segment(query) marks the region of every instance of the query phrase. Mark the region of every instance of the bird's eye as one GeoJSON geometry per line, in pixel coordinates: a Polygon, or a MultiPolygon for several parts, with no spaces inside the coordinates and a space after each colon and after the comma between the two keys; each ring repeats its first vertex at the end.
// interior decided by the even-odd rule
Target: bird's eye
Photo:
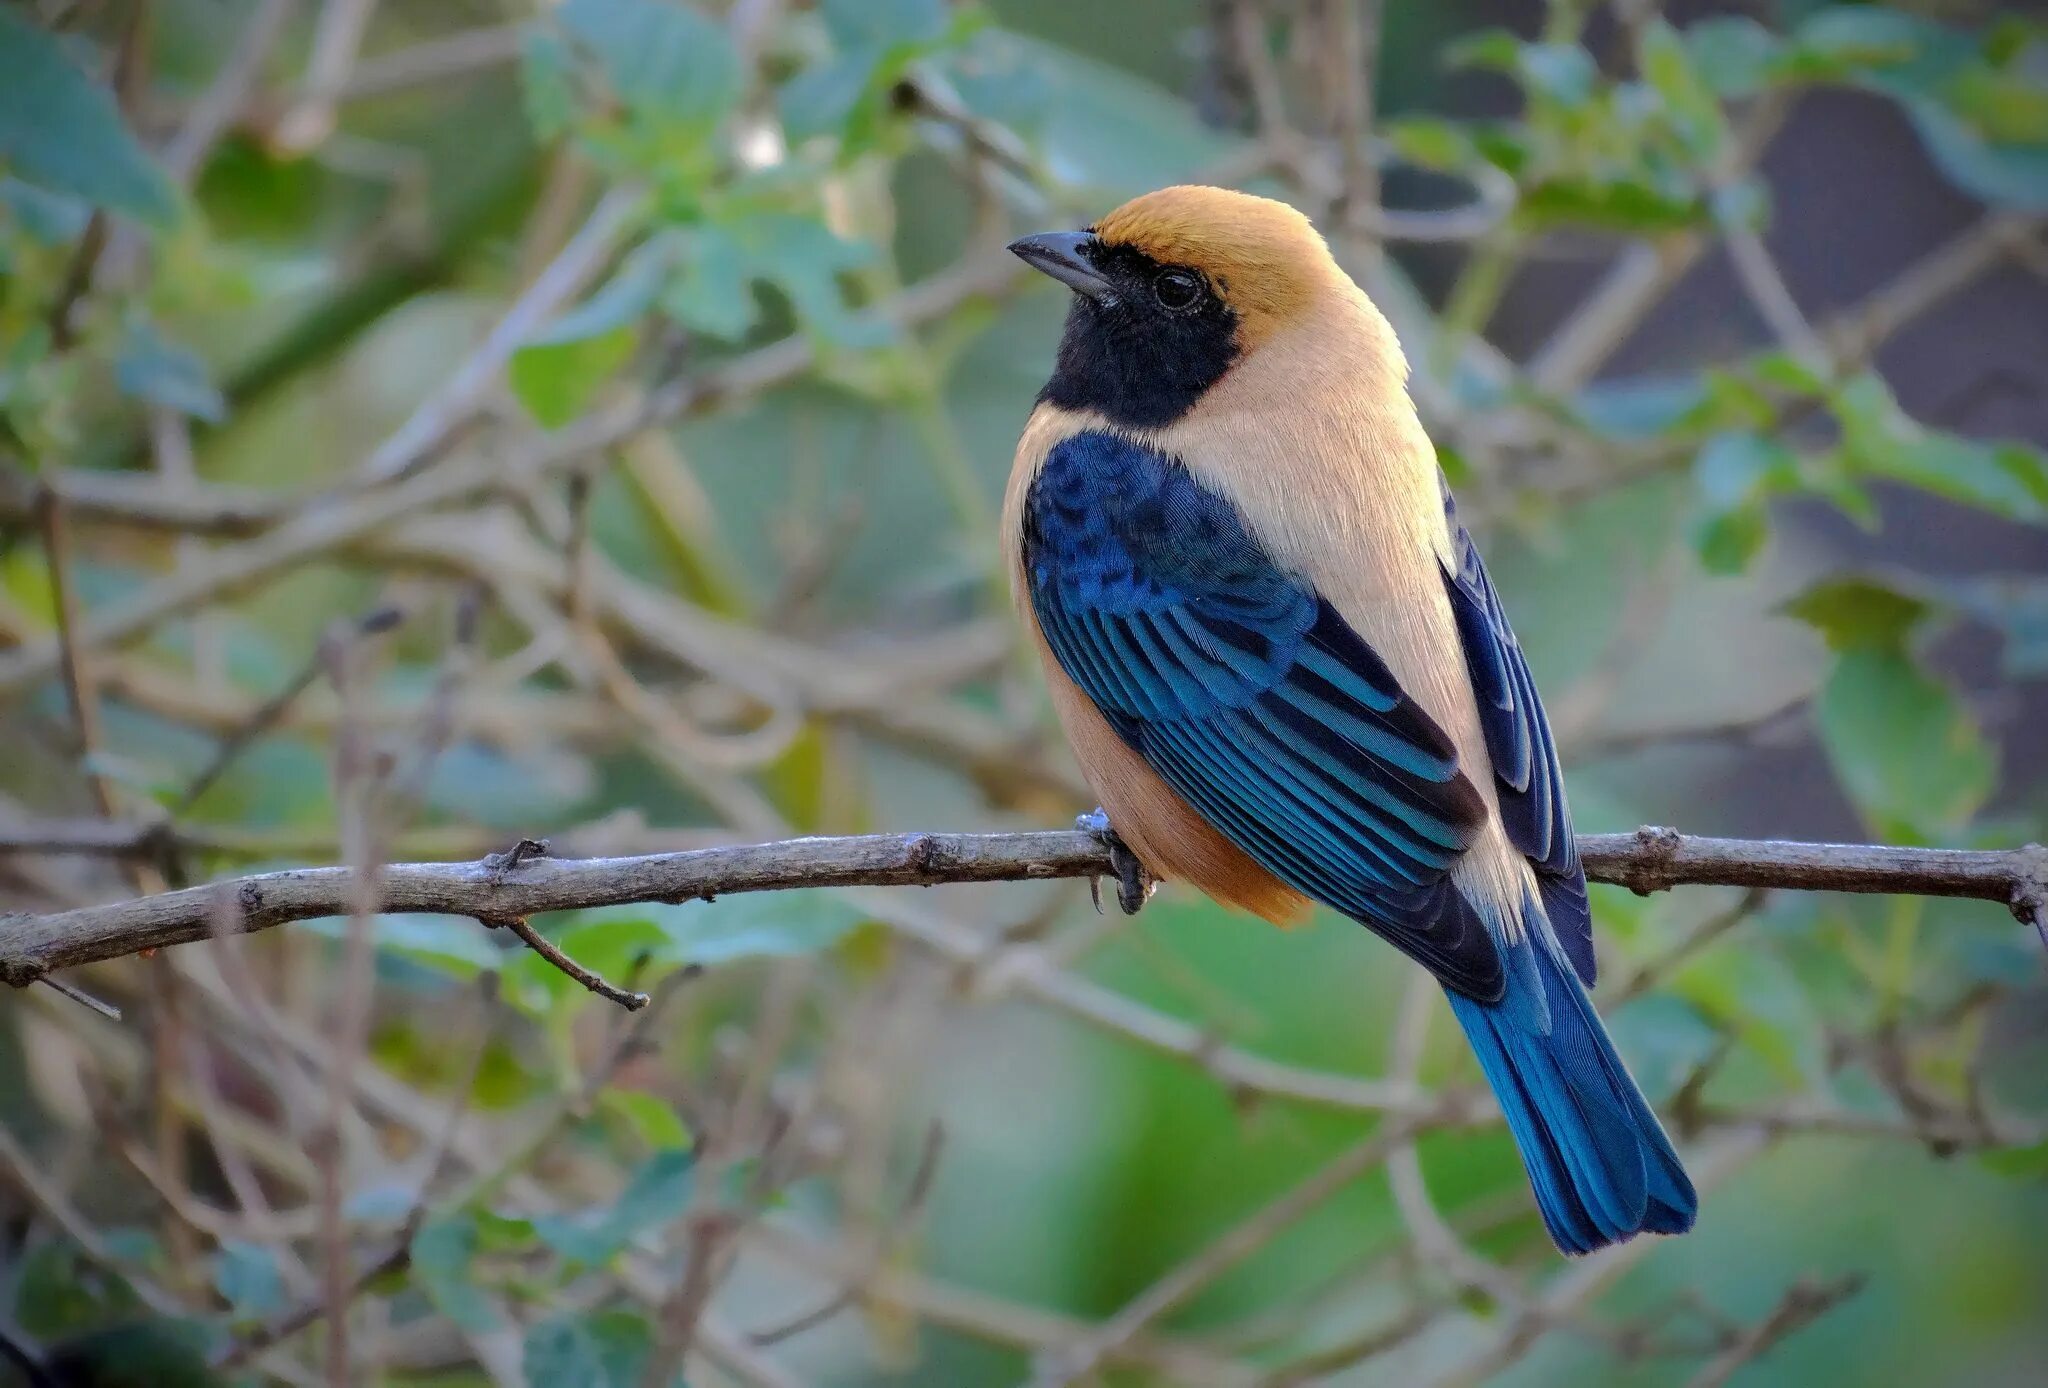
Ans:
{"type": "Polygon", "coordinates": [[[1196,304],[1202,295],[1203,287],[1200,278],[1187,270],[1165,270],[1154,278],[1153,286],[1156,298],[1163,307],[1172,311],[1186,310],[1196,304]]]}

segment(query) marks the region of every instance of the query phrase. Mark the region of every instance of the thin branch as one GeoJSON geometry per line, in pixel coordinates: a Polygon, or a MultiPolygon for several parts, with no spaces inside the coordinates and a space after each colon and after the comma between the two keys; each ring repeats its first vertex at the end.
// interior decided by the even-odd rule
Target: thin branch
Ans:
{"type": "Polygon", "coordinates": [[[350,102],[430,83],[439,84],[517,61],[529,24],[517,23],[466,29],[400,49],[359,60],[335,96],[340,102],[350,102]]]}
{"type": "MultiPolygon", "coordinates": [[[[243,751],[274,728],[300,696],[317,680],[327,665],[324,647],[308,658],[299,671],[274,694],[251,711],[246,719],[221,739],[212,757],[172,804],[171,813],[182,816],[205,794],[243,751]]],[[[379,606],[355,622],[355,635],[365,637],[391,630],[403,620],[403,610],[392,606],[379,606]]]]}
{"type": "Polygon", "coordinates": [[[1766,893],[1760,888],[1751,887],[1736,903],[1698,923],[1682,938],[1652,959],[1637,967],[1606,1000],[1610,1007],[1645,993],[1714,941],[1756,915],[1766,903],[1766,893]]]}
{"type": "Polygon", "coordinates": [[[184,121],[165,148],[160,161],[168,173],[181,185],[192,182],[208,154],[245,108],[261,76],[263,65],[278,43],[297,6],[297,0],[263,0],[244,27],[210,87],[185,115],[184,121]]]}
{"type": "Polygon", "coordinates": [[[82,623],[81,608],[73,579],[74,568],[67,515],[61,499],[52,492],[41,497],[40,521],[55,614],[60,673],[77,734],[78,749],[95,806],[103,819],[113,819],[118,809],[109,780],[95,764],[103,745],[97,687],[84,651],[80,650],[76,635],[82,623]]]}
{"type": "MultiPolygon", "coordinates": [[[[1430,1388],[1477,1388],[1523,1358],[1530,1346],[1553,1329],[1568,1322],[1659,1244],[1659,1239],[1639,1238],[1600,1250],[1573,1264],[1565,1273],[1551,1280],[1528,1306],[1484,1335],[1473,1337],[1470,1354],[1442,1367],[1433,1377],[1413,1380],[1430,1388]]],[[[1703,1190],[1712,1189],[1768,1147],[1770,1134],[1744,1129],[1689,1161],[1697,1185],[1703,1190]]]]}
{"type": "Polygon", "coordinates": [[[596,275],[633,225],[646,194],[640,185],[626,184],[607,193],[574,236],[509,309],[473,353],[362,463],[359,474],[364,481],[385,482],[401,478],[431,460],[473,413],[508,360],[596,275]]]}
{"type": "Polygon", "coordinates": [[[1417,1133],[1456,1115],[1459,1105],[1455,1096],[1445,1096],[1433,1114],[1419,1114],[1385,1124],[1367,1138],[1344,1151],[1304,1181],[1239,1222],[1212,1243],[1153,1282],[1085,1340],[1042,1358],[1031,1388],[1063,1388],[1089,1375],[1108,1355],[1233,1268],[1368,1171],[1372,1170],[1417,1133]]]}
{"type": "Polygon", "coordinates": [[[620,989],[577,963],[535,930],[525,918],[515,917],[504,921],[485,921],[487,925],[503,925],[546,961],[589,991],[630,1011],[637,1011],[647,1006],[650,1000],[648,993],[620,989]]]}
{"type": "Polygon", "coordinates": [[[338,96],[347,86],[363,36],[377,5],[377,0],[326,0],[318,19],[300,99],[278,120],[272,139],[282,150],[294,155],[307,153],[325,141],[334,131],[338,96]]]}
{"type": "Polygon", "coordinates": [[[1861,1292],[1866,1280],[1861,1274],[1853,1274],[1823,1284],[1804,1279],[1793,1286],[1765,1318],[1742,1333],[1739,1337],[1688,1381],[1688,1388],[1722,1388],[1745,1366],[1757,1361],[1779,1343],[1861,1292]]]}
{"type": "MultiPolygon", "coordinates": [[[[397,863],[383,869],[379,911],[453,914],[500,922],[551,911],[655,901],[680,902],[730,893],[812,887],[903,886],[1104,876],[1112,871],[1107,852],[1095,838],[1076,830],[994,834],[917,833],[805,839],[620,858],[532,859],[507,870],[492,857],[468,863],[397,863]]],[[[1711,838],[1646,827],[1633,834],[1581,835],[1578,846],[1590,879],[1649,893],[1687,884],[1974,898],[2024,908],[2048,883],[2048,851],[2037,845],[1992,851],[1711,838]]],[[[0,916],[0,980],[21,987],[51,971],[207,938],[222,900],[233,902],[244,934],[299,920],[347,914],[358,880],[349,867],[324,867],[265,873],[121,902],[38,915],[0,916]]]]}

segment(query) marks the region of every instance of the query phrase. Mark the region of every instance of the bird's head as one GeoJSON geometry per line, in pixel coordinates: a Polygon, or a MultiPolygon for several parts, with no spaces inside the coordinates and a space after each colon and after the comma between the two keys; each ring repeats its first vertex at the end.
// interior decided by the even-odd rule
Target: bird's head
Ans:
{"type": "Polygon", "coordinates": [[[1085,230],[1028,236],[1008,247],[1027,263],[1067,285],[1075,294],[1054,374],[1041,398],[1066,408],[1093,410],[1131,428],[1162,427],[1181,417],[1231,368],[1335,295],[1359,297],[1307,218],[1287,204],[1239,192],[1203,186],[1175,186],[1129,201],[1085,230]]]}

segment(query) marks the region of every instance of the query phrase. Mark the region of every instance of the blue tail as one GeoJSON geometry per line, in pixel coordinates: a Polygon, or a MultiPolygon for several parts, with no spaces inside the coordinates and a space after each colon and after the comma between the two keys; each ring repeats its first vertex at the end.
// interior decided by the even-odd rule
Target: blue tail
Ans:
{"type": "Polygon", "coordinates": [[[1524,909],[1529,938],[1509,949],[1506,993],[1491,1005],[1452,992],[1449,997],[1517,1142],[1547,1228],[1559,1249],[1580,1255],[1645,1231],[1672,1235],[1690,1230],[1698,1207],[1696,1193],[1663,1129],[1627,1070],[1533,901],[1524,909]]]}

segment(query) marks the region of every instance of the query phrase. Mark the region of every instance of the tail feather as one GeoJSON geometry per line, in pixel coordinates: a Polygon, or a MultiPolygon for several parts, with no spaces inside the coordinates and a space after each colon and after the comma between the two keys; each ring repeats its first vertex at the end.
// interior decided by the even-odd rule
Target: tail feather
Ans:
{"type": "Polygon", "coordinates": [[[1508,994],[1491,1005],[1452,992],[1450,1000],[1502,1108],[1520,1150],[1547,1228],[1559,1248],[1578,1255],[1643,1232],[1682,1233],[1692,1227],[1698,1198],[1668,1138],[1623,1064],[1591,1004],[1531,900],[1526,940],[1512,948],[1527,956],[1508,969],[1508,994]]]}

